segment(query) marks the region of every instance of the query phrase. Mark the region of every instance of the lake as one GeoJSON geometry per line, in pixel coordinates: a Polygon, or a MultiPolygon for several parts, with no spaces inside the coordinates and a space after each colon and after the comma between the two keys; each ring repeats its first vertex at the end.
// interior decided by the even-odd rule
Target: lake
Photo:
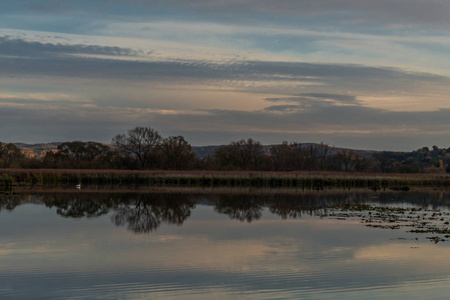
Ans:
{"type": "Polygon", "coordinates": [[[449,216],[450,195],[447,191],[373,192],[304,192],[292,190],[161,189],[135,190],[90,190],[61,189],[23,192],[13,195],[0,195],[0,299],[303,299],[447,299],[450,292],[450,249],[449,216]]]}

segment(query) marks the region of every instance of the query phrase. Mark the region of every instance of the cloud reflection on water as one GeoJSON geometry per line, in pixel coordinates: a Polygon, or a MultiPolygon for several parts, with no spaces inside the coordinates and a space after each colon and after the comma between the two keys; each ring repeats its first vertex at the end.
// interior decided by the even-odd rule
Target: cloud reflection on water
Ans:
{"type": "MultiPolygon", "coordinates": [[[[115,282],[123,285],[123,293],[131,296],[132,285],[138,282],[143,286],[140,296],[158,295],[165,298],[176,295],[179,289],[187,289],[199,298],[214,294],[227,296],[244,293],[257,298],[272,295],[321,299],[332,293],[338,298],[362,297],[362,290],[376,298],[384,293],[408,294],[413,289],[417,295],[425,295],[417,286],[409,291],[404,288],[415,282],[427,281],[443,294],[448,288],[443,284],[448,281],[447,271],[450,263],[448,244],[432,244],[422,236],[418,241],[412,239],[414,235],[396,230],[383,230],[365,227],[354,220],[321,219],[311,208],[311,204],[358,201],[368,199],[368,195],[346,194],[330,195],[320,194],[296,196],[238,195],[206,195],[198,196],[178,194],[132,195],[56,193],[25,198],[25,203],[43,201],[49,208],[39,205],[20,205],[11,212],[1,211],[0,222],[2,238],[2,249],[24,248],[31,255],[21,256],[11,252],[4,252],[0,257],[2,284],[17,284],[22,276],[31,276],[35,285],[45,284],[55,271],[61,273],[60,278],[65,278],[66,293],[80,296],[89,284],[77,275],[83,273],[84,278],[95,278],[95,285],[108,296],[106,288],[115,282]],[[128,211],[148,210],[161,221],[155,229],[141,231],[142,226],[124,223],[128,230],[111,225],[111,219],[124,208],[128,211]],[[42,251],[44,245],[60,245],[49,252],[42,251]],[[92,206],[78,205],[79,201],[93,202],[92,206]],[[186,210],[173,208],[176,203],[185,205],[186,210]],[[249,220],[248,216],[254,216],[255,207],[259,217],[249,220]],[[69,289],[69,282],[78,288],[69,289]],[[245,202],[239,203],[241,197],[247,198],[245,202]],[[6,228],[5,223],[14,225],[6,228]],[[177,286],[177,292],[170,287],[177,286]],[[412,237],[404,240],[397,238],[412,237]]],[[[407,194],[395,193],[380,197],[390,201],[394,195],[406,203],[407,194]]],[[[418,195],[408,194],[419,203],[423,203],[425,194],[418,195]]],[[[433,194],[427,199],[432,203],[440,194],[433,194]]],[[[29,292],[38,287],[28,286],[29,292]]]]}

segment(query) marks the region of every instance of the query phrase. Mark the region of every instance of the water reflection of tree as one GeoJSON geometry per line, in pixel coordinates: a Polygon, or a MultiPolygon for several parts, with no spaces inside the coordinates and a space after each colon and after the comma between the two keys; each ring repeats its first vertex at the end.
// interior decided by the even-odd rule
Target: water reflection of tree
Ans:
{"type": "Polygon", "coordinates": [[[215,212],[228,215],[232,219],[250,222],[261,219],[264,208],[268,207],[271,213],[278,215],[283,219],[299,218],[303,215],[318,216],[326,216],[328,212],[327,206],[334,206],[340,204],[361,202],[363,197],[368,196],[360,196],[353,194],[328,195],[318,194],[289,194],[285,195],[269,194],[249,195],[242,194],[238,195],[222,195],[214,201],[215,205],[215,212]]]}
{"type": "Polygon", "coordinates": [[[264,198],[248,195],[223,195],[215,205],[215,211],[219,213],[228,215],[232,219],[236,219],[242,221],[252,222],[254,220],[258,220],[261,218],[263,209],[264,202],[264,198]]]}
{"type": "Polygon", "coordinates": [[[111,218],[112,222],[118,226],[125,226],[130,230],[137,233],[147,233],[156,230],[160,225],[163,222],[180,226],[190,215],[196,204],[195,198],[187,196],[172,194],[139,194],[118,204],[114,209],[114,213],[111,218]]]}
{"type": "Polygon", "coordinates": [[[339,194],[318,194],[309,194],[289,195],[285,195],[268,200],[266,204],[269,208],[271,213],[279,215],[283,219],[292,219],[299,218],[303,215],[324,217],[328,215],[328,211],[330,207],[335,207],[340,205],[361,203],[368,199],[368,194],[355,194],[351,193],[339,194]]]}
{"type": "Polygon", "coordinates": [[[3,195],[5,196],[0,196],[0,212],[4,210],[11,211],[12,211],[18,206],[21,204],[21,200],[20,197],[13,195],[3,195]]]}
{"type": "Polygon", "coordinates": [[[227,215],[232,219],[249,222],[261,219],[264,209],[268,208],[270,212],[284,219],[299,218],[304,215],[326,216],[329,208],[350,204],[375,202],[381,205],[414,205],[433,208],[450,207],[450,195],[449,191],[435,192],[425,192],[413,191],[415,192],[344,193],[266,194],[262,193],[254,194],[216,194],[174,193],[102,193],[95,192],[81,193],[56,192],[13,194],[0,194],[0,211],[11,211],[21,204],[30,203],[44,203],[47,207],[55,208],[58,215],[68,218],[94,218],[112,212],[112,222],[119,226],[124,226],[135,232],[151,232],[165,222],[171,224],[181,225],[191,214],[197,203],[212,205],[217,213],[227,215]]]}
{"type": "Polygon", "coordinates": [[[319,215],[321,216],[327,213],[326,207],[321,207],[317,202],[315,198],[311,197],[308,199],[301,199],[290,197],[280,197],[280,199],[271,201],[268,204],[271,213],[279,215],[283,219],[295,219],[301,217],[301,215],[319,215]]]}
{"type": "Polygon", "coordinates": [[[382,193],[379,195],[377,200],[382,204],[397,203],[413,204],[425,208],[430,206],[433,209],[437,209],[440,207],[445,207],[450,208],[450,190],[445,190],[437,192],[419,191],[408,192],[386,193],[382,193]]]}
{"type": "Polygon", "coordinates": [[[100,195],[84,194],[77,194],[76,196],[70,195],[71,198],[67,198],[68,195],[64,194],[56,194],[51,196],[47,196],[43,201],[47,207],[54,208],[55,206],[57,214],[67,218],[94,218],[108,213],[113,205],[113,199],[107,196],[98,197],[100,195]]]}

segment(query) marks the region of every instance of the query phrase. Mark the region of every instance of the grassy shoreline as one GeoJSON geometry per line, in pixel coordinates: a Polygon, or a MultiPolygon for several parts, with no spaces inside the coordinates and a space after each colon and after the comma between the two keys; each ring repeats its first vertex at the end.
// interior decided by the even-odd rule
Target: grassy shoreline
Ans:
{"type": "Polygon", "coordinates": [[[84,170],[34,169],[0,169],[0,188],[6,189],[19,186],[60,186],[74,184],[107,186],[108,185],[131,186],[129,185],[204,187],[275,187],[298,188],[310,190],[321,190],[331,188],[365,188],[373,190],[382,190],[389,189],[406,191],[414,187],[441,187],[445,188],[450,187],[450,174],[399,174],[327,172],[265,172],[243,171],[157,171],[105,170],[84,170]]]}

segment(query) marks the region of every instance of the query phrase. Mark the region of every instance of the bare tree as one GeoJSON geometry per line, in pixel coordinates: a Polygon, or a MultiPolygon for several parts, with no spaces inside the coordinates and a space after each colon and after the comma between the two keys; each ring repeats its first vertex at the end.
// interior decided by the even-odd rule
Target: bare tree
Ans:
{"type": "Polygon", "coordinates": [[[162,138],[157,131],[149,127],[136,127],[128,131],[128,134],[117,135],[112,139],[112,143],[117,150],[122,153],[135,157],[138,162],[141,169],[147,168],[149,163],[149,156],[161,142],[162,138]]]}

